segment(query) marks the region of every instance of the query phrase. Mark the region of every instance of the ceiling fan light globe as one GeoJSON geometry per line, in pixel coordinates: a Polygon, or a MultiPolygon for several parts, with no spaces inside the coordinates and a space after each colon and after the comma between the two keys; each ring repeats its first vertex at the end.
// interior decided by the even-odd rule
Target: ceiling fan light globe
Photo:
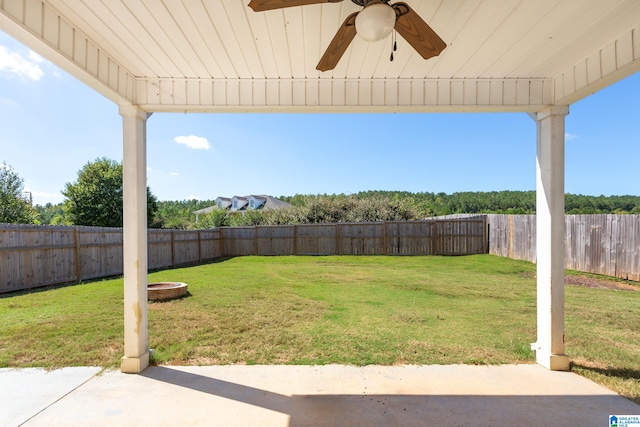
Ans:
{"type": "Polygon", "coordinates": [[[396,22],[396,15],[395,11],[390,5],[383,3],[374,3],[367,6],[357,14],[355,21],[356,32],[358,36],[366,41],[372,42],[381,40],[385,38],[390,34],[394,27],[396,22]]]}

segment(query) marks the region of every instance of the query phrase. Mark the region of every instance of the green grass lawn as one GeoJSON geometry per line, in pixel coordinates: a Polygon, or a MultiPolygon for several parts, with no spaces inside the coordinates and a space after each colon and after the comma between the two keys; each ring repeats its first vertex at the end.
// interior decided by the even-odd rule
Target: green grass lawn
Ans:
{"type": "MultiPolygon", "coordinates": [[[[181,281],[189,284],[189,296],[175,301],[149,303],[149,344],[155,351],[154,362],[164,364],[354,364],[479,364],[534,363],[534,355],[528,346],[536,340],[536,294],[533,264],[487,255],[459,257],[410,257],[356,256],[324,257],[241,257],[201,266],[151,273],[149,281],[181,281]]],[[[122,278],[0,297],[0,367],[50,367],[90,365],[118,367],[123,351],[122,278]]],[[[566,286],[566,351],[574,363],[574,370],[640,403],[640,292],[566,286]]]]}

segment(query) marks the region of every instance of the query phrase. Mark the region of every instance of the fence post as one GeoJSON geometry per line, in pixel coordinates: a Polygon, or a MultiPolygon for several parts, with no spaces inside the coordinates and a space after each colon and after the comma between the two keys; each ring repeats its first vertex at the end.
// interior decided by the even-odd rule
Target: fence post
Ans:
{"type": "Polygon", "coordinates": [[[82,282],[80,263],[80,250],[81,248],[79,236],[79,231],[78,226],[74,227],[75,253],[75,260],[74,258],[75,266],[75,273],[77,282],[82,282]]]}
{"type": "Polygon", "coordinates": [[[483,238],[483,253],[487,254],[488,252],[489,254],[489,244],[488,239],[489,235],[487,215],[486,214],[483,218],[483,229],[484,233],[483,238]]]}
{"type": "Polygon", "coordinates": [[[171,254],[171,266],[174,267],[175,267],[175,242],[174,235],[175,231],[173,230],[171,230],[170,234],[171,254]]]}
{"type": "Polygon", "coordinates": [[[202,259],[201,254],[202,253],[201,248],[201,233],[199,229],[197,232],[197,243],[198,259],[198,263],[200,264],[202,263],[202,259]]]}
{"type": "Polygon", "coordinates": [[[298,231],[298,227],[295,223],[293,226],[293,255],[298,255],[298,235],[297,237],[298,231]]]}
{"type": "Polygon", "coordinates": [[[340,243],[339,228],[339,223],[336,223],[335,226],[335,239],[336,237],[335,246],[335,255],[339,255],[340,254],[339,247],[340,243]]]}
{"type": "Polygon", "coordinates": [[[387,225],[387,221],[383,221],[383,253],[384,255],[388,255],[387,242],[387,231],[386,233],[387,225]]]}
{"type": "Polygon", "coordinates": [[[437,221],[431,221],[430,224],[432,224],[433,231],[434,249],[434,255],[438,255],[439,251],[439,243],[440,245],[438,234],[438,225],[439,221],[435,220],[437,221]]]}
{"type": "Polygon", "coordinates": [[[224,247],[223,236],[223,232],[221,227],[218,227],[218,247],[219,252],[218,255],[219,257],[223,257],[224,255],[224,247]]]}
{"type": "Polygon", "coordinates": [[[259,248],[258,241],[258,226],[254,226],[254,255],[258,256],[258,246],[259,248]]]}
{"type": "Polygon", "coordinates": [[[509,241],[508,256],[510,259],[514,259],[513,250],[514,252],[514,233],[513,229],[514,225],[513,226],[514,217],[513,215],[509,215],[509,241]]]}

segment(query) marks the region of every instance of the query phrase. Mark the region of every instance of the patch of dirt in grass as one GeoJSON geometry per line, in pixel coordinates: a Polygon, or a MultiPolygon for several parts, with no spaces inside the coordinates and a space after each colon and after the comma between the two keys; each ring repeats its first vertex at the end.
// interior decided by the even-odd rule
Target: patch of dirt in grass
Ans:
{"type": "MultiPolygon", "coordinates": [[[[565,275],[565,284],[579,286],[596,289],[608,289],[632,291],[640,291],[640,286],[632,285],[628,283],[602,278],[583,275],[565,275]]],[[[525,278],[535,278],[536,276],[534,272],[527,272],[522,274],[525,278]]]]}
{"type": "Polygon", "coordinates": [[[567,275],[565,278],[565,284],[573,285],[598,289],[610,289],[632,291],[640,291],[640,287],[622,282],[580,275],[575,276],[573,275],[567,275]]]}

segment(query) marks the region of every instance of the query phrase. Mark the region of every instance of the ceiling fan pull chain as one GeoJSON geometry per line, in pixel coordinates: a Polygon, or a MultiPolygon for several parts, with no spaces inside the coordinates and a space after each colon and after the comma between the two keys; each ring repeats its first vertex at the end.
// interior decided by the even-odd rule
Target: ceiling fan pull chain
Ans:
{"type": "Polygon", "coordinates": [[[390,57],[390,58],[391,63],[394,59],[394,53],[397,49],[396,36],[395,28],[392,33],[392,51],[390,57]]]}
{"type": "Polygon", "coordinates": [[[397,50],[396,33],[395,29],[394,28],[392,37],[393,41],[393,51],[395,51],[397,50]]]}

